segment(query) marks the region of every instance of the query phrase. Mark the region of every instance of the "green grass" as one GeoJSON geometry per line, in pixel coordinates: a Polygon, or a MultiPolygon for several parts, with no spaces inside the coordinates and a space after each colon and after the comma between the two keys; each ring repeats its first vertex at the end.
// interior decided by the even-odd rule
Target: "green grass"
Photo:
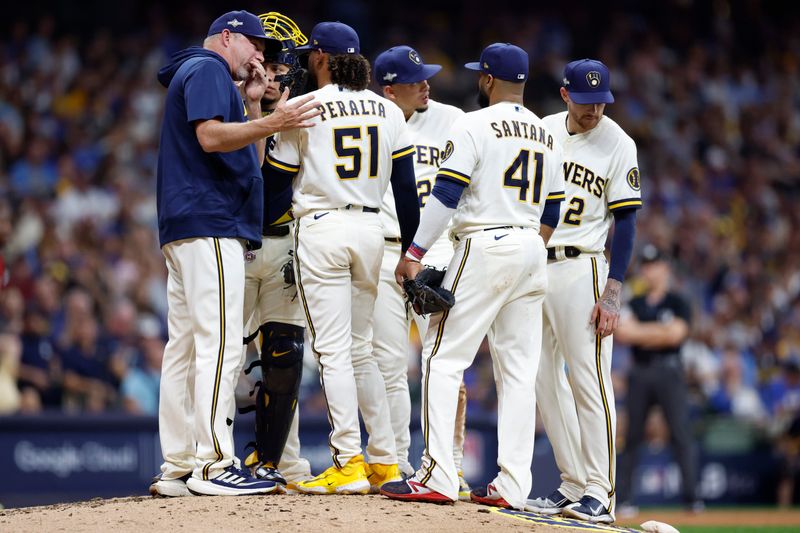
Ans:
{"type": "MultiPolygon", "coordinates": [[[[681,533],[800,533],[800,526],[779,526],[775,525],[771,526],[730,526],[708,525],[682,525],[678,522],[670,524],[674,527],[681,533]]],[[[637,530],[641,530],[640,526],[619,526],[626,527],[637,530]]]]}

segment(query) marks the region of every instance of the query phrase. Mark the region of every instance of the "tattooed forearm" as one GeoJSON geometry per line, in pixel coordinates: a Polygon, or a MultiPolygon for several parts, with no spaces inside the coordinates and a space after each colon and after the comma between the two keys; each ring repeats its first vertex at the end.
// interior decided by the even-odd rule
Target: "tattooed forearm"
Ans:
{"type": "Polygon", "coordinates": [[[602,308],[606,311],[615,314],[619,313],[621,305],[621,291],[622,285],[620,281],[608,278],[608,280],[600,302],[602,308]]]}

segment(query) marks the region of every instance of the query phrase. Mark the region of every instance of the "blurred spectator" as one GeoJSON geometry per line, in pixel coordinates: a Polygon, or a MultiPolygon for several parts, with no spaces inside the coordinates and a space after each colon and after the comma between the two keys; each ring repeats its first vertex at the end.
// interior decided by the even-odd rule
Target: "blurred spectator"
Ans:
{"type": "Polygon", "coordinates": [[[11,414],[16,412],[20,406],[20,394],[16,383],[20,357],[20,343],[16,336],[5,333],[0,333],[0,415],[11,414]]]}
{"type": "Polygon", "coordinates": [[[32,413],[39,412],[44,408],[60,408],[61,402],[61,364],[50,337],[50,326],[46,313],[37,306],[29,306],[25,313],[25,322],[21,338],[22,346],[22,352],[19,370],[18,383],[22,398],[20,410],[25,413],[32,413]]]}
{"type": "Polygon", "coordinates": [[[755,388],[746,383],[743,378],[742,359],[741,355],[736,349],[728,349],[722,354],[722,359],[719,384],[716,390],[710,395],[709,402],[710,407],[719,413],[726,414],[759,425],[765,422],[766,411],[755,388]]]}
{"type": "Polygon", "coordinates": [[[0,291],[8,282],[8,273],[6,269],[6,250],[7,244],[12,232],[12,215],[11,206],[7,200],[0,196],[0,291]]]}
{"type": "Polygon", "coordinates": [[[114,379],[109,368],[110,352],[107,346],[99,342],[99,326],[94,316],[89,316],[76,324],[71,332],[69,343],[61,355],[64,372],[64,406],[66,410],[75,411],[101,412],[114,406],[117,396],[114,379]]]}
{"type": "Polygon", "coordinates": [[[51,148],[49,143],[45,138],[36,137],[28,143],[24,158],[14,163],[9,169],[11,189],[17,196],[49,196],[54,192],[58,177],[57,167],[51,156],[51,148]]]}
{"type": "Polygon", "coordinates": [[[165,344],[161,336],[160,327],[157,320],[153,316],[139,322],[139,341],[141,356],[137,364],[131,367],[123,379],[120,388],[124,410],[133,414],[158,415],[159,388],[162,358],[165,344]]]}
{"type": "Polygon", "coordinates": [[[0,291],[0,333],[7,333],[13,336],[19,335],[22,330],[25,301],[21,290],[15,287],[9,287],[0,291]]]}
{"type": "Polygon", "coordinates": [[[765,386],[762,390],[762,397],[770,415],[779,420],[789,419],[800,414],[800,360],[792,358],[785,361],[780,367],[780,372],[771,380],[765,386]]]}

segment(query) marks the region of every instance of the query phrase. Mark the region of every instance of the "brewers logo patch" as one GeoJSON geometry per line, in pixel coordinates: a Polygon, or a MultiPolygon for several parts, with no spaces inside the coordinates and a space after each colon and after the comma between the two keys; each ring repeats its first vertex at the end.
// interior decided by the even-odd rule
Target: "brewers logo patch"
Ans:
{"type": "Polygon", "coordinates": [[[627,181],[629,185],[633,190],[638,191],[641,189],[640,176],[639,169],[636,167],[630,169],[627,175],[627,181]]]}
{"type": "Polygon", "coordinates": [[[591,71],[586,74],[586,80],[590,87],[595,88],[599,86],[601,81],[601,74],[597,71],[591,71]]]}
{"type": "Polygon", "coordinates": [[[452,154],[454,150],[454,145],[451,140],[450,142],[449,139],[446,144],[443,152],[441,156],[441,162],[443,162],[447,160],[452,154]]]}
{"type": "Polygon", "coordinates": [[[418,65],[422,64],[421,63],[421,60],[419,56],[416,51],[412,50],[410,50],[408,55],[409,59],[414,63],[418,65]]]}

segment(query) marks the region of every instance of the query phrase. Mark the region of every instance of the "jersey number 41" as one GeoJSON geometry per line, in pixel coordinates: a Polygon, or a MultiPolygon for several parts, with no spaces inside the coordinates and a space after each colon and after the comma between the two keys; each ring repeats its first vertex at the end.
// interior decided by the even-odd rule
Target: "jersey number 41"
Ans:
{"type": "MultiPolygon", "coordinates": [[[[503,184],[504,188],[518,189],[518,200],[522,202],[528,202],[528,193],[531,183],[529,171],[529,164],[531,157],[530,150],[522,149],[506,170],[504,174],[504,180],[503,184]]],[[[540,203],[543,174],[543,153],[539,152],[533,152],[533,173],[532,202],[535,206],[540,203]]]]}

